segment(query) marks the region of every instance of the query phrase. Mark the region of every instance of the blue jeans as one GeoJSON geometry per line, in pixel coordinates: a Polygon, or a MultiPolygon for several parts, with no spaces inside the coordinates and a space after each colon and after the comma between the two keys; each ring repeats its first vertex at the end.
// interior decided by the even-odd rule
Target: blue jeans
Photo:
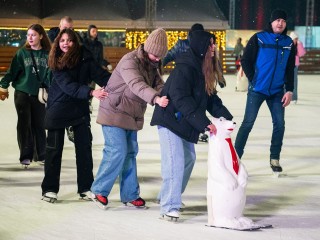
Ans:
{"type": "Polygon", "coordinates": [[[110,193],[113,186],[118,176],[119,176],[120,192],[120,198],[122,202],[129,202],[138,198],[140,194],[140,190],[137,175],[136,157],[138,152],[137,131],[127,130],[121,128],[103,125],[102,129],[105,141],[104,145],[103,156],[95,179],[90,190],[95,194],[99,194],[107,197],[110,193]]]}
{"type": "Polygon", "coordinates": [[[159,127],[158,129],[161,151],[161,164],[162,184],[160,194],[160,202],[161,206],[160,213],[164,214],[170,211],[179,210],[181,206],[181,194],[185,189],[191,175],[196,158],[194,144],[186,141],[173,133],[168,129],[163,127],[159,127]]]}
{"type": "Polygon", "coordinates": [[[259,110],[263,102],[266,101],[266,102],[271,114],[273,125],[273,129],[270,150],[270,159],[280,159],[280,154],[282,146],[284,133],[285,129],[285,120],[284,122],[285,108],[281,105],[283,104],[281,101],[283,96],[283,92],[280,92],[271,96],[266,96],[266,95],[249,90],[247,96],[247,100],[245,112],[244,119],[239,129],[236,139],[235,144],[235,148],[240,159],[244,152],[244,148],[246,144],[249,134],[251,131],[257,116],[259,110]]]}

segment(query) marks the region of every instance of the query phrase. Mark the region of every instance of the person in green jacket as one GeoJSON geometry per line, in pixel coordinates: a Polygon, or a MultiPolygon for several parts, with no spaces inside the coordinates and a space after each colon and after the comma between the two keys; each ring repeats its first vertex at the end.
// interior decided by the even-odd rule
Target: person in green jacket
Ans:
{"type": "Polygon", "coordinates": [[[45,106],[38,99],[39,86],[43,83],[49,87],[51,77],[51,73],[48,67],[48,54],[51,47],[50,41],[43,27],[38,24],[33,24],[27,28],[27,39],[25,44],[22,48],[18,50],[12,60],[10,67],[5,75],[0,82],[0,90],[1,100],[4,100],[9,97],[8,89],[11,84],[14,89],[14,102],[18,117],[17,128],[17,138],[20,151],[20,163],[26,167],[34,160],[44,164],[45,156],[46,135],[44,126],[45,106]],[[34,67],[31,53],[33,54],[36,65],[36,70],[34,67]],[[37,76],[36,71],[38,71],[39,81],[37,76]]]}

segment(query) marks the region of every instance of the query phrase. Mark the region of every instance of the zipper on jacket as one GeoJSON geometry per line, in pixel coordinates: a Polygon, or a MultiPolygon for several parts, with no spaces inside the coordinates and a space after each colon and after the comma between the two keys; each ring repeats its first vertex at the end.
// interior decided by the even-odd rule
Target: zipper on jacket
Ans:
{"type": "Polygon", "coordinates": [[[276,41],[276,56],[275,67],[273,72],[271,81],[270,82],[268,91],[271,96],[270,91],[270,90],[272,83],[273,82],[276,69],[277,65],[278,55],[278,40],[279,40],[277,36],[276,41]]]}

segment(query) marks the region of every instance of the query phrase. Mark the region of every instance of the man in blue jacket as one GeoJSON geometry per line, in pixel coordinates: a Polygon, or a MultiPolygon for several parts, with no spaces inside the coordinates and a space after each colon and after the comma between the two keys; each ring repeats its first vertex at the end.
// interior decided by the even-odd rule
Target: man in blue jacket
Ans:
{"type": "Polygon", "coordinates": [[[292,97],[295,59],[293,41],[286,35],[287,31],[286,23],[287,17],[286,12],[280,9],[277,9],[272,12],[269,24],[266,30],[257,33],[252,36],[248,42],[241,60],[242,67],[249,81],[249,86],[246,107],[243,121],[238,132],[235,143],[235,148],[240,158],[242,157],[248,137],[256,119],[260,107],[265,100],[271,114],[273,125],[273,130],[270,151],[270,165],[273,171],[278,173],[283,171],[279,163],[285,127],[284,114],[285,116],[285,107],[290,104],[292,97]]]}

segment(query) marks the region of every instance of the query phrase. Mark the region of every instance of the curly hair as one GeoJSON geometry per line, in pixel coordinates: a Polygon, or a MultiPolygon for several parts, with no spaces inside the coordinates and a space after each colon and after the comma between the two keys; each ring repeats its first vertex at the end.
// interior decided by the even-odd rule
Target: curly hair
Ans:
{"type": "Polygon", "coordinates": [[[51,70],[61,70],[65,68],[69,69],[74,67],[79,63],[81,56],[81,49],[79,40],[77,34],[71,29],[62,29],[54,41],[50,52],[49,53],[49,57],[48,64],[51,70]],[[62,51],[59,44],[63,34],[67,34],[70,41],[74,42],[73,43],[72,47],[65,53],[62,51]]]}

